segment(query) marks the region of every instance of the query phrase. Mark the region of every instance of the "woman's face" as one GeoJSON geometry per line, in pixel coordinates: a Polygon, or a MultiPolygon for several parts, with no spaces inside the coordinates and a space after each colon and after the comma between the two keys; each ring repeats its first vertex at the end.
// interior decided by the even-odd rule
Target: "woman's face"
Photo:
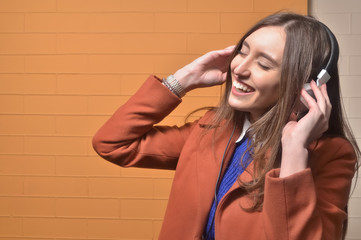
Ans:
{"type": "Polygon", "coordinates": [[[279,86],[280,82],[282,61],[286,38],[286,35],[282,27],[272,26],[268,26],[257,30],[246,38],[238,54],[231,62],[232,84],[231,92],[228,101],[231,107],[237,110],[250,113],[251,121],[255,121],[259,118],[276,103],[279,95],[279,86]]]}

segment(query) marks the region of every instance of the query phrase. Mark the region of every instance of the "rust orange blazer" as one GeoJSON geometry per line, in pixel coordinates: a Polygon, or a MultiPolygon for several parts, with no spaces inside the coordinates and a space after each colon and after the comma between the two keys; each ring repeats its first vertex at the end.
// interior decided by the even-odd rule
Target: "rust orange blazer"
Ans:
{"type": "MultiPolygon", "coordinates": [[[[223,154],[232,132],[232,128],[215,138],[212,130],[200,138],[204,126],[212,113],[208,113],[198,121],[180,127],[172,126],[154,126],[170,113],[182,101],[172,93],[154,76],[150,76],[144,84],[130,100],[118,109],[114,114],[98,131],[92,140],[94,148],[100,156],[111,162],[124,167],[132,167],[170,169],[176,170],[167,208],[159,239],[166,240],[188,240],[201,239],[214,196],[215,186],[223,154]]],[[[267,239],[272,240],[295,239],[305,240],[330,239],[340,239],[342,225],[347,216],[344,209],[348,201],[350,188],[355,169],[356,155],[351,145],[347,140],[337,138],[325,138],[310,146],[309,168],[285,178],[279,178],[279,169],[271,170],[266,177],[263,211],[250,213],[245,211],[239,206],[248,206],[250,199],[235,183],[220,202],[217,208],[215,218],[215,235],[217,240],[231,240],[236,239],[259,240],[267,239]]],[[[230,159],[235,147],[235,142],[242,130],[238,128],[226,153],[225,166],[230,159]]],[[[245,171],[241,176],[242,181],[252,180],[250,174],[245,171]]],[[[251,173],[252,163],[247,169],[251,173]]]]}

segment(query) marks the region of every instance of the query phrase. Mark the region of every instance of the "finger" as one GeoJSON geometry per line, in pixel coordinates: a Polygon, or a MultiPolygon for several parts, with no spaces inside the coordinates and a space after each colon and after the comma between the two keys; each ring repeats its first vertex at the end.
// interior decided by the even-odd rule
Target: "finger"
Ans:
{"type": "Polygon", "coordinates": [[[329,96],[327,90],[327,86],[326,84],[322,84],[321,87],[321,91],[325,99],[327,108],[327,117],[329,117],[331,113],[332,108],[332,104],[331,104],[329,96]]]}
{"type": "Polygon", "coordinates": [[[325,98],[328,97],[327,92],[327,90],[325,95],[325,91],[322,91],[322,87],[323,88],[326,86],[321,87],[323,86],[318,87],[314,81],[312,81],[311,84],[311,88],[314,93],[315,96],[317,100],[317,103],[321,112],[327,116],[328,114],[328,105],[330,105],[328,100],[325,98]]]}
{"type": "Polygon", "coordinates": [[[227,56],[229,56],[233,53],[235,46],[228,46],[230,47],[226,47],[225,49],[214,51],[220,55],[227,56]]]}
{"type": "Polygon", "coordinates": [[[225,50],[235,50],[233,49],[237,46],[235,45],[231,45],[233,46],[229,46],[224,49],[225,50]]]}
{"type": "Polygon", "coordinates": [[[321,92],[323,95],[326,101],[326,102],[330,104],[330,100],[327,90],[327,86],[326,84],[322,84],[320,88],[321,92]]]}
{"type": "Polygon", "coordinates": [[[297,121],[297,113],[296,112],[292,112],[289,118],[289,121],[297,121]]]}
{"type": "Polygon", "coordinates": [[[323,96],[320,89],[317,85],[315,81],[313,79],[310,83],[311,88],[316,98],[316,100],[321,99],[323,96]]]}
{"type": "Polygon", "coordinates": [[[316,100],[310,95],[309,94],[305,89],[302,89],[301,92],[302,102],[306,105],[309,110],[312,106],[317,105],[316,100]]]}

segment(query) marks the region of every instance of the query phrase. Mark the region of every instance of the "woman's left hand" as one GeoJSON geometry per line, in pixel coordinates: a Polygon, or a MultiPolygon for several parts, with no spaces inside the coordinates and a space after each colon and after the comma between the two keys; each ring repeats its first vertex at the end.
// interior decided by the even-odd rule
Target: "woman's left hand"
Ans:
{"type": "Polygon", "coordinates": [[[281,177],[287,176],[304,169],[307,167],[308,154],[307,147],[313,141],[321,137],[323,133],[327,130],[332,107],[327,93],[326,84],[321,85],[319,89],[314,81],[311,81],[311,88],[316,98],[316,100],[312,97],[303,89],[302,90],[301,95],[307,103],[309,110],[305,116],[298,121],[296,121],[296,116],[291,116],[289,121],[284,128],[282,134],[282,150],[281,177]]]}

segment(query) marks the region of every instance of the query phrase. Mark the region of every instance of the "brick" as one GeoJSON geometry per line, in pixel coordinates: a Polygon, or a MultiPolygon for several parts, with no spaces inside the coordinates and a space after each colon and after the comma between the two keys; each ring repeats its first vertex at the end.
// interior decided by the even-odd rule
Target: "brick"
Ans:
{"type": "MultiPolygon", "coordinates": [[[[361,75],[361,70],[360,66],[361,62],[361,54],[358,56],[350,56],[349,59],[349,70],[350,75],[361,75]]],[[[361,96],[360,94],[359,96],[361,96]]]]}
{"type": "Polygon", "coordinates": [[[160,178],[173,178],[174,176],[174,171],[170,170],[161,170],[155,169],[137,168],[120,168],[121,170],[121,176],[124,177],[133,177],[160,178]]]}
{"type": "Polygon", "coordinates": [[[187,1],[185,0],[176,2],[168,0],[154,0],[151,5],[147,0],[135,0],[131,1],[119,0],[62,0],[58,2],[58,11],[78,12],[82,12],[86,11],[93,12],[170,12],[168,11],[177,12],[183,12],[187,10],[187,1]]]}
{"type": "Polygon", "coordinates": [[[60,156],[56,158],[56,175],[63,176],[103,176],[107,177],[114,176],[120,176],[120,172],[121,168],[118,166],[110,163],[101,158],[96,156],[92,157],[86,156],[87,157],[81,156],[60,156]],[[68,167],[71,166],[71,168],[68,167]]]}
{"type": "MultiPolygon", "coordinates": [[[[30,237],[31,238],[21,237],[11,237],[11,240],[34,240],[34,238],[30,237]]],[[[41,238],[41,240],[54,240],[51,238],[41,238]]],[[[8,238],[4,238],[0,237],[0,240],[9,240],[8,238]]]]}
{"type": "Polygon", "coordinates": [[[191,112],[192,111],[202,107],[216,106],[219,102],[219,98],[217,97],[194,97],[188,96],[184,98],[183,99],[183,104],[179,105],[172,113],[173,115],[184,116],[191,112]]]}
{"type": "Polygon", "coordinates": [[[147,0],[135,0],[131,1],[119,0],[60,0],[57,5],[58,11],[65,12],[170,12],[168,11],[177,12],[183,12],[187,10],[187,1],[185,0],[176,2],[168,0],[154,0],[151,5],[147,0]]]}
{"type": "Polygon", "coordinates": [[[358,239],[360,235],[361,218],[357,217],[349,217],[348,222],[348,228],[347,235],[347,239],[353,240],[354,239],[358,239]]]}
{"type": "Polygon", "coordinates": [[[146,178],[141,179],[137,178],[89,178],[89,196],[94,197],[99,197],[97,196],[106,197],[112,197],[133,198],[153,198],[153,180],[146,178]]]}
{"type": "Polygon", "coordinates": [[[116,33],[110,33],[84,34],[86,33],[81,34],[75,33],[67,34],[59,34],[57,40],[57,49],[59,53],[71,53],[75,54],[82,53],[109,53],[113,54],[122,52],[123,47],[122,42],[123,35],[116,33]]]}
{"type": "Polygon", "coordinates": [[[51,156],[40,156],[18,155],[0,155],[0,174],[9,175],[51,175],[55,173],[55,157],[51,156]]]}
{"type": "Polygon", "coordinates": [[[188,64],[200,56],[198,55],[157,55],[153,57],[155,71],[155,75],[159,76],[160,77],[165,77],[171,73],[173,73],[184,66],[188,64]]]}
{"type": "Polygon", "coordinates": [[[0,112],[3,113],[23,113],[24,109],[24,100],[23,96],[19,95],[0,95],[0,103],[1,101],[0,108],[0,112]]]}
{"type": "Polygon", "coordinates": [[[12,196],[19,195],[23,194],[23,178],[20,176],[0,176],[0,195],[3,196],[12,196]]]}
{"type": "Polygon", "coordinates": [[[158,220],[154,220],[153,223],[153,239],[159,239],[159,236],[161,229],[163,221],[158,220]]]}
{"type": "Polygon", "coordinates": [[[122,11],[122,7],[123,5],[121,1],[117,0],[58,0],[57,5],[58,11],[67,12],[99,12],[118,11],[122,11]]]}
{"type": "Polygon", "coordinates": [[[359,23],[361,22],[361,13],[354,13],[352,14],[351,15],[351,33],[354,34],[361,34],[361,27],[359,23]]]}
{"type": "Polygon", "coordinates": [[[30,1],[26,0],[1,0],[0,3],[0,8],[2,12],[42,12],[55,11],[56,9],[56,0],[34,0],[30,1]]]}
{"type": "Polygon", "coordinates": [[[361,107],[361,96],[357,98],[350,98],[349,101],[349,112],[348,116],[350,117],[357,118],[361,118],[361,110],[360,105],[361,107]]]}
{"type": "Polygon", "coordinates": [[[188,37],[188,53],[197,54],[204,54],[207,52],[214,50],[226,48],[226,47],[234,45],[238,43],[241,37],[239,34],[201,34],[195,33],[193,34],[189,34],[188,37]]]}
{"type": "Polygon", "coordinates": [[[148,77],[150,75],[122,75],[121,84],[121,94],[123,95],[130,96],[134,94],[142,85],[148,77]]]}
{"type": "MultiPolygon", "coordinates": [[[[240,33],[244,34],[247,31],[256,23],[261,19],[270,14],[266,13],[263,13],[253,12],[251,13],[222,13],[221,16],[220,20],[221,24],[221,32],[224,33],[240,33]]],[[[240,35],[239,38],[241,37],[240,35]]]]}
{"type": "Polygon", "coordinates": [[[55,134],[55,117],[51,116],[40,116],[32,115],[34,116],[22,115],[1,115],[0,120],[0,132],[3,134],[8,134],[12,135],[17,134],[30,134],[34,135],[51,134],[55,134]]]}
{"type": "Polygon", "coordinates": [[[88,32],[88,15],[79,13],[57,13],[27,13],[25,16],[25,31],[28,32],[71,32],[88,32]]]}
{"type": "Polygon", "coordinates": [[[25,71],[29,73],[83,73],[88,71],[88,57],[85,55],[27,55],[25,58],[25,71]]]}
{"type": "Polygon", "coordinates": [[[24,14],[20,13],[1,13],[0,16],[0,32],[23,32],[25,27],[24,26],[24,14]]]}
{"type": "Polygon", "coordinates": [[[12,204],[12,214],[15,216],[35,216],[48,217],[55,216],[55,199],[51,198],[37,198],[19,197],[15,197],[8,200],[10,200],[12,204]]]}
{"type": "Polygon", "coordinates": [[[12,216],[13,212],[12,211],[13,206],[13,202],[11,197],[0,197],[0,220],[2,216],[3,217],[8,216],[12,216]]]}
{"type": "Polygon", "coordinates": [[[87,136],[93,136],[99,128],[102,124],[103,125],[108,118],[103,116],[57,116],[56,119],[56,130],[57,134],[62,135],[66,135],[87,136]]]}
{"type": "Polygon", "coordinates": [[[173,180],[174,179],[155,179],[154,182],[155,187],[154,188],[154,197],[157,199],[168,199],[170,193],[173,180]]]}
{"type": "Polygon", "coordinates": [[[136,74],[142,73],[146,73],[148,74],[153,72],[154,66],[154,57],[150,55],[90,55],[89,58],[89,72],[94,73],[138,73],[136,74]]]}
{"type": "Polygon", "coordinates": [[[344,1],[332,0],[318,0],[318,13],[337,13],[341,12],[344,13],[348,13],[359,12],[360,10],[361,5],[360,1],[356,0],[348,0],[344,1]]]}
{"type": "Polygon", "coordinates": [[[350,212],[349,216],[352,217],[356,217],[361,218],[361,198],[352,197],[349,202],[349,212],[350,212]]]}
{"type": "Polygon", "coordinates": [[[56,204],[56,215],[59,217],[67,217],[88,218],[119,218],[119,200],[115,199],[80,199],[60,198],[62,199],[57,199],[56,204]]]}
{"type": "Polygon", "coordinates": [[[9,136],[0,136],[0,153],[3,154],[19,154],[24,153],[24,138],[21,136],[11,136],[7,135],[9,136]]]}
{"type": "Polygon", "coordinates": [[[87,145],[91,145],[88,139],[80,137],[25,137],[24,149],[25,153],[30,154],[53,155],[83,155],[87,154],[88,150],[87,145]]]}
{"type": "Polygon", "coordinates": [[[40,238],[44,237],[65,238],[74,238],[72,239],[81,238],[87,238],[87,219],[80,219],[46,218],[23,218],[23,235],[30,237],[40,238]]]}
{"type": "Polygon", "coordinates": [[[341,35],[337,36],[340,48],[340,53],[341,51],[342,55],[349,55],[353,56],[357,55],[361,55],[361,47],[359,43],[361,42],[361,35],[341,35]]]}
{"type": "Polygon", "coordinates": [[[46,75],[38,74],[0,74],[0,93],[7,94],[52,94],[56,92],[56,76],[51,74],[44,74],[46,75]]]}
{"type": "Polygon", "coordinates": [[[92,75],[84,74],[86,75],[78,74],[64,74],[58,75],[57,84],[57,90],[59,94],[64,94],[87,95],[91,94],[94,95],[103,95],[101,94],[110,95],[117,95],[121,93],[120,89],[121,89],[121,75],[92,75]]]}
{"type": "Polygon", "coordinates": [[[342,56],[339,56],[338,66],[339,70],[339,75],[348,75],[349,73],[349,56],[345,56],[341,55],[342,56]]]}
{"type": "Polygon", "coordinates": [[[25,58],[22,56],[1,55],[0,55],[0,73],[23,73],[25,69],[25,58]]]}
{"type": "Polygon", "coordinates": [[[89,105],[88,112],[92,114],[106,114],[109,118],[112,113],[113,113],[122,105],[129,99],[129,96],[90,96],[88,102],[89,100],[89,105]]]}
{"type": "Polygon", "coordinates": [[[334,34],[350,34],[351,32],[351,18],[349,13],[331,13],[327,14],[318,14],[317,17],[319,20],[327,24],[327,25],[331,30],[334,34]]]}
{"type": "Polygon", "coordinates": [[[341,76],[341,80],[340,83],[343,97],[360,97],[360,94],[359,89],[361,89],[361,82],[358,76],[341,76]]]}
{"type": "Polygon", "coordinates": [[[121,218],[128,219],[162,219],[165,213],[167,202],[166,200],[149,200],[127,199],[122,199],[121,202],[121,218]]]}
{"type": "Polygon", "coordinates": [[[192,1],[188,1],[188,8],[190,12],[250,12],[254,11],[253,8],[253,0],[242,0],[244,1],[230,0],[221,1],[213,0],[194,0],[192,1]]]}
{"type": "Polygon", "coordinates": [[[154,0],[151,5],[147,0],[135,0],[131,1],[119,0],[62,0],[57,2],[58,11],[73,12],[135,12],[182,12],[187,11],[187,1],[185,0],[175,2],[170,0],[154,0]]]}
{"type": "Polygon", "coordinates": [[[3,54],[44,54],[55,53],[56,34],[2,34],[0,37],[0,52],[3,54]]]}
{"type": "Polygon", "coordinates": [[[186,12],[188,9],[188,5],[187,0],[171,1],[173,0],[153,0],[151,4],[149,4],[149,1],[145,0],[132,0],[134,1],[121,0],[122,4],[123,3],[122,7],[122,11],[139,12],[186,12]]]}
{"type": "Polygon", "coordinates": [[[22,220],[21,218],[11,217],[0,217],[0,236],[8,237],[13,236],[22,236],[22,220]]]}
{"type": "Polygon", "coordinates": [[[348,120],[353,131],[353,135],[354,134],[356,138],[361,138],[361,118],[353,118],[348,120]]]}
{"type": "Polygon", "coordinates": [[[90,35],[89,34],[69,33],[61,33],[60,35],[59,33],[56,43],[56,47],[58,52],[64,54],[64,53],[69,54],[77,54],[88,53],[91,51],[90,42],[92,39],[90,35]]]}
{"type": "Polygon", "coordinates": [[[303,14],[307,14],[307,4],[305,4],[305,1],[301,0],[278,0],[277,2],[265,0],[254,0],[254,11],[257,12],[267,12],[271,13],[279,11],[280,9],[285,10],[291,11],[303,14]]]}
{"type": "Polygon", "coordinates": [[[201,88],[195,89],[187,93],[187,96],[194,96],[215,97],[220,97],[223,92],[220,86],[212,86],[214,87],[201,88]]]}
{"type": "Polygon", "coordinates": [[[208,33],[215,33],[219,32],[220,28],[220,18],[219,14],[215,13],[159,13],[155,15],[155,32],[165,32],[169,33],[174,32],[181,32],[185,33],[189,32],[208,33]]]}
{"type": "Polygon", "coordinates": [[[85,139],[89,144],[86,145],[87,149],[87,156],[92,156],[90,157],[98,156],[98,155],[94,150],[94,149],[92,145],[92,141],[93,135],[86,137],[85,138],[85,139]]]}
{"type": "Polygon", "coordinates": [[[101,13],[94,13],[89,15],[89,28],[91,32],[152,32],[154,29],[154,17],[152,13],[105,13],[107,14],[101,13]]]}
{"type": "Polygon", "coordinates": [[[144,33],[128,33],[130,34],[125,34],[122,38],[123,53],[136,54],[161,54],[166,53],[170,54],[179,53],[186,53],[186,47],[187,39],[186,34],[176,33],[168,33],[164,34],[160,33],[150,33],[152,34],[144,33]]]}
{"type": "Polygon", "coordinates": [[[175,115],[171,113],[170,115],[169,115],[160,122],[159,125],[163,125],[174,126],[172,125],[180,126],[184,125],[186,116],[181,116],[175,115]]]}
{"type": "Polygon", "coordinates": [[[359,175],[356,179],[356,175],[353,179],[352,186],[351,190],[352,188],[352,193],[351,198],[361,198],[361,186],[360,182],[361,176],[359,175]]]}
{"type": "Polygon", "coordinates": [[[88,219],[88,236],[91,238],[95,238],[118,239],[151,239],[153,234],[152,233],[152,220],[112,220],[102,219],[98,220],[94,219],[88,219]]]}
{"type": "Polygon", "coordinates": [[[24,194],[28,196],[70,196],[74,197],[85,196],[87,195],[87,181],[85,178],[59,177],[32,177],[24,177],[24,194]]]}
{"type": "Polygon", "coordinates": [[[24,102],[24,112],[34,114],[38,113],[39,114],[77,114],[86,113],[87,109],[87,97],[83,96],[39,96],[33,95],[35,96],[25,96],[24,102]]]}

